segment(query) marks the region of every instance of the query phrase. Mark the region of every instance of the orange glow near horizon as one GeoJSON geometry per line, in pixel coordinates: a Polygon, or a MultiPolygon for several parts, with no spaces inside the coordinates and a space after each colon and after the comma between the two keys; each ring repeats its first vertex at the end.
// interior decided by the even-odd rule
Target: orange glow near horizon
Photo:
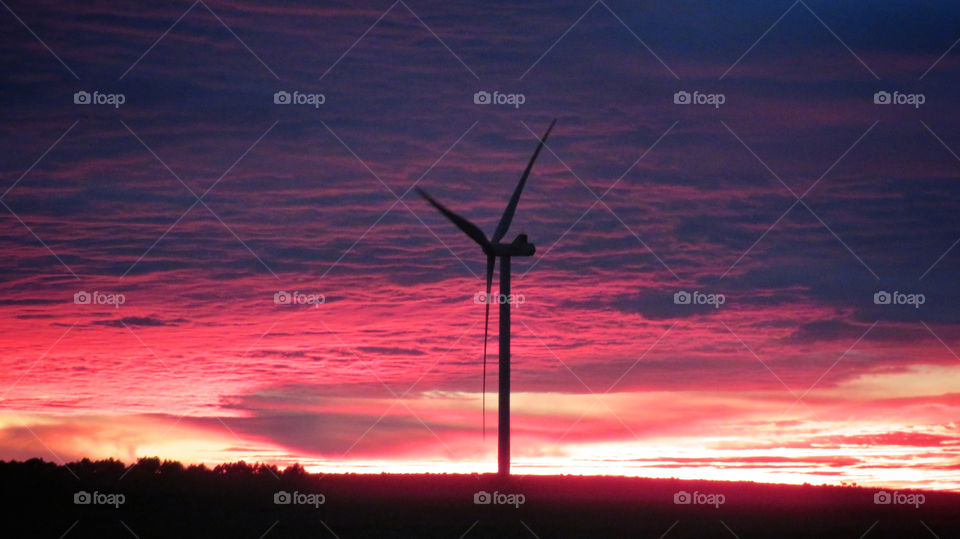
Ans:
{"type": "MultiPolygon", "coordinates": [[[[806,411],[764,394],[731,396],[710,392],[613,393],[605,396],[528,393],[515,394],[513,473],[541,475],[603,475],[799,484],[853,484],[876,487],[960,490],[960,484],[953,469],[960,447],[923,438],[951,432],[950,425],[924,430],[890,417],[889,411],[873,410],[873,417],[855,421],[834,417],[830,401],[806,411]],[[785,416],[774,421],[750,407],[762,399],[776,403],[785,416]],[[721,416],[709,416],[707,424],[692,419],[710,407],[727,411],[721,416]],[[767,426],[746,437],[742,426],[764,421],[767,426]],[[636,428],[646,434],[631,441],[636,428]],[[673,424],[680,419],[689,423],[689,427],[673,424]],[[893,432],[902,434],[884,441],[893,432]]],[[[115,457],[128,462],[150,456],[210,465],[241,460],[287,466],[297,462],[316,473],[494,473],[496,469],[496,425],[492,422],[485,445],[476,430],[452,434],[436,428],[446,421],[476,422],[480,395],[465,393],[444,394],[432,393],[398,403],[390,399],[365,402],[370,429],[338,455],[319,456],[285,447],[265,437],[250,436],[243,416],[225,416],[220,420],[162,416],[58,417],[41,414],[0,414],[0,448],[20,447],[19,459],[38,455],[48,460],[115,457]],[[373,424],[382,412],[382,422],[427,417],[435,427],[411,426],[407,433],[413,442],[384,451],[373,424]],[[30,431],[45,440],[42,445],[30,431]]],[[[298,411],[314,413],[343,408],[348,401],[303,404],[298,411]]],[[[951,407],[934,407],[926,412],[932,424],[947,419],[951,407]]],[[[866,377],[873,384],[888,385],[885,377],[866,377]]],[[[938,375],[957,370],[939,369],[938,375]]],[[[913,391],[903,387],[904,397],[913,391]]],[[[495,420],[495,408],[488,411],[495,420]]]]}

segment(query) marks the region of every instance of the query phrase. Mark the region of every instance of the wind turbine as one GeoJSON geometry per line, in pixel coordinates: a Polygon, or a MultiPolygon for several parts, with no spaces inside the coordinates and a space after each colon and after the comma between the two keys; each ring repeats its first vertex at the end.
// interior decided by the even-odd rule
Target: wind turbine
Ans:
{"type": "Polygon", "coordinates": [[[491,296],[491,287],[496,258],[500,257],[499,338],[499,397],[498,446],[498,473],[502,478],[510,474],[510,301],[510,267],[512,257],[534,255],[535,247],[524,234],[520,234],[510,243],[500,242],[508,231],[528,176],[556,121],[553,120],[535,150],[514,191],[492,237],[488,239],[479,227],[445,207],[420,188],[416,189],[424,198],[480,246],[487,258],[486,277],[486,311],[485,315],[482,389],[483,401],[483,428],[485,437],[485,394],[487,342],[491,296]]]}

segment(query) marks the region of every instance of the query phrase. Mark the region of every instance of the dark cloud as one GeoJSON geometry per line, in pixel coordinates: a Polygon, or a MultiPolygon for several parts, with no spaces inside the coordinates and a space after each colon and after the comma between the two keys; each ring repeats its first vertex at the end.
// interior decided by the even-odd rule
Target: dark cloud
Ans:
{"type": "Polygon", "coordinates": [[[187,322],[187,320],[182,318],[166,320],[150,317],[140,317],[132,316],[106,320],[96,320],[91,322],[91,324],[101,326],[122,328],[126,326],[135,327],[175,327],[187,322]]]}
{"type": "Polygon", "coordinates": [[[397,355],[404,356],[421,356],[426,354],[422,350],[391,347],[373,346],[361,346],[356,349],[362,352],[371,354],[393,356],[397,355]]]}

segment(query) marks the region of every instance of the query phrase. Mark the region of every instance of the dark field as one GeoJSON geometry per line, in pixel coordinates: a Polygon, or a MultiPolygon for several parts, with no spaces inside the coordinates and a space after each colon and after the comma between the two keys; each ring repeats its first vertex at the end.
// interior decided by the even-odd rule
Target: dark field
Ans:
{"type": "Polygon", "coordinates": [[[312,475],[297,467],[285,470],[237,463],[210,469],[144,459],[131,469],[116,461],[70,463],[68,468],[37,460],[0,463],[0,476],[5,502],[6,537],[252,537],[337,537],[344,538],[391,537],[645,537],[674,539],[700,537],[861,538],[960,537],[960,493],[898,491],[895,504],[875,504],[877,489],[609,477],[553,476],[516,476],[503,483],[492,475],[312,475]],[[673,500],[681,490],[697,497],[699,503],[677,504],[673,500]],[[474,499],[482,490],[501,503],[477,504],[474,499]]]}

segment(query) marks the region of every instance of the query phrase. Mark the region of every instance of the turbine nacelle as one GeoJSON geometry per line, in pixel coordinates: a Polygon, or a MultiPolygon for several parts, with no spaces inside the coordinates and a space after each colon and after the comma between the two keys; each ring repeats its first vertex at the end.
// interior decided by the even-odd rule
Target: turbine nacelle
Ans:
{"type": "Polygon", "coordinates": [[[520,234],[510,243],[500,243],[492,244],[489,250],[486,254],[499,257],[508,256],[512,257],[529,256],[533,256],[536,251],[535,245],[529,242],[526,234],[520,234]]]}

